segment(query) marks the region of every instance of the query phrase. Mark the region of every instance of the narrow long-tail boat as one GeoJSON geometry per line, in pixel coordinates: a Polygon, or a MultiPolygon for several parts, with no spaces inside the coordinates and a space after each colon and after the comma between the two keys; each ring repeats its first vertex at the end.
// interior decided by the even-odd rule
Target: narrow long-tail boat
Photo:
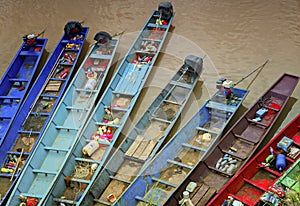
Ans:
{"type": "MultiPolygon", "coordinates": [[[[94,91],[82,91],[83,81],[70,85],[53,115],[31,157],[25,167],[8,201],[8,204],[15,205],[32,198],[37,201],[39,205],[43,205],[47,195],[60,175],[64,165],[72,152],[83,128],[88,119],[93,116],[92,111],[96,97],[94,91]],[[78,95],[78,91],[83,92],[88,94],[78,95]]],[[[97,105],[98,110],[104,115],[104,107],[111,105],[116,112],[120,125],[124,124],[132,109],[151,70],[156,60],[165,39],[170,28],[173,17],[173,13],[168,22],[160,20],[161,16],[155,11],[148,20],[144,27],[120,65],[97,105]]]]}
{"type": "MultiPolygon", "coordinates": [[[[273,196],[264,195],[264,193],[269,191],[273,185],[289,168],[293,166],[300,157],[300,115],[298,115],[264,146],[262,150],[257,153],[218,193],[208,204],[217,206],[235,201],[238,201],[245,205],[255,205],[259,204],[261,198],[266,202],[272,202],[271,197],[273,196]]],[[[276,198],[272,199],[276,201],[276,198]]]]}
{"type": "Polygon", "coordinates": [[[223,187],[226,182],[228,182],[249,159],[264,139],[282,112],[295,88],[299,80],[298,76],[287,74],[283,74],[244,114],[211,150],[205,159],[199,162],[193,170],[189,171],[189,175],[180,183],[180,187],[169,196],[166,205],[177,205],[179,202],[191,200],[194,205],[205,205],[215,193],[223,187]],[[190,186],[191,184],[197,187],[193,190],[190,190],[190,186]],[[184,195],[185,200],[182,200],[182,195],[184,195]],[[191,199],[187,199],[190,195],[191,199]],[[189,190],[191,194],[189,195],[188,196],[189,190]]]}
{"type": "MultiPolygon", "coordinates": [[[[2,145],[6,134],[11,126],[13,120],[24,100],[30,87],[34,81],[33,77],[35,74],[46,46],[47,40],[48,39],[35,37],[34,35],[30,35],[30,41],[25,39],[17,53],[4,74],[0,82],[0,145],[2,145]]],[[[28,37],[26,35],[23,37],[28,37]]]]}
{"type": "MultiPolygon", "coordinates": [[[[33,98],[27,98],[21,109],[20,113],[16,117],[16,119],[13,123],[14,130],[9,131],[7,140],[10,140],[2,144],[5,146],[0,148],[1,154],[1,164],[6,165],[10,164],[12,155],[19,156],[23,148],[22,159],[22,165],[24,165],[26,161],[30,156],[36,145],[42,135],[42,133],[50,119],[65,91],[70,80],[80,82],[84,85],[89,85],[88,80],[93,81],[95,80],[87,77],[87,74],[99,69],[97,72],[101,73],[101,77],[96,81],[103,83],[110,66],[117,46],[118,40],[111,40],[106,44],[97,43],[93,45],[74,78],[70,78],[75,68],[76,62],[80,55],[84,42],[85,38],[75,41],[70,39],[66,41],[66,33],[64,35],[46,64],[40,75],[40,77],[33,86],[28,95],[33,98]],[[73,64],[69,64],[61,63],[65,54],[71,54],[69,52],[76,53],[73,64]],[[63,79],[56,76],[65,71],[65,69],[68,69],[68,77],[63,79]],[[101,59],[100,56],[94,56],[98,52],[108,55],[106,59],[101,59]],[[39,93],[39,89],[44,82],[43,88],[39,93]],[[96,61],[98,61],[97,65],[91,64],[96,61]]],[[[19,174],[22,170],[22,166],[18,165],[18,173],[14,173],[15,168],[8,174],[2,174],[2,180],[8,184],[13,185],[11,181],[14,174],[16,180],[19,174]]],[[[86,36],[88,30],[84,27],[82,35],[86,36]]],[[[94,90],[100,90],[101,86],[94,90]]]]}
{"type": "MultiPolygon", "coordinates": [[[[197,162],[201,160],[215,143],[218,141],[224,129],[240,106],[249,91],[243,89],[233,88],[230,95],[226,98],[221,89],[215,93],[186,124],[183,128],[178,131],[153,159],[149,163],[136,178],[130,177],[132,182],[126,191],[121,195],[114,205],[124,206],[135,205],[162,205],[170,193],[176,189],[183,178],[188,175],[189,171],[196,166],[197,162]]],[[[110,171],[105,171],[107,176],[113,172],[112,167],[110,171]]],[[[123,170],[122,179],[128,174],[123,170]]],[[[100,181],[99,185],[105,184],[100,181]]],[[[101,181],[106,181],[103,177],[101,181]]],[[[115,175],[117,180],[118,175],[115,175]]],[[[131,182],[127,180],[128,184],[131,182]]],[[[119,154],[117,156],[121,158],[119,154]]]]}
{"type": "MultiPolygon", "coordinates": [[[[111,166],[116,167],[120,166],[132,175],[138,172],[137,168],[141,168],[153,156],[165,139],[178,118],[194,88],[200,76],[202,69],[202,58],[191,55],[185,59],[185,62],[166,86],[149,107],[130,133],[122,142],[120,147],[116,151],[104,169],[106,174],[108,169],[110,170],[111,166]]],[[[86,143],[93,135],[93,131],[99,129],[99,124],[93,120],[93,124],[89,123],[87,130],[83,132],[82,139],[76,146],[72,157],[66,166],[63,172],[64,176],[56,186],[52,192],[58,194],[58,190],[65,191],[64,195],[61,191],[60,196],[66,197],[67,192],[72,193],[74,189],[66,186],[64,179],[69,178],[64,175],[73,175],[71,181],[79,183],[85,180],[87,184],[84,192],[79,194],[81,199],[76,202],[76,204],[90,205],[93,201],[93,198],[84,199],[91,188],[92,184],[98,186],[100,181],[102,183],[103,174],[96,179],[104,163],[109,158],[109,154],[113,148],[113,144],[117,139],[119,133],[114,132],[113,139],[109,145],[102,145],[98,154],[95,154],[94,159],[90,160],[89,156],[84,156],[83,154],[86,143]],[[93,164],[98,165],[97,169],[91,174],[81,175],[78,169],[83,167],[85,162],[87,172],[93,164]],[[71,170],[72,165],[75,165],[75,169],[71,170]]],[[[125,178],[123,181],[113,174],[109,178],[113,181],[103,180],[108,183],[106,188],[114,187],[119,184],[124,184],[125,178]]],[[[74,193],[69,198],[68,204],[74,204],[73,200],[74,200],[74,193]]],[[[126,187],[119,187],[118,195],[126,187]]],[[[100,124],[101,129],[105,126],[110,126],[106,124],[100,124]]],[[[61,202],[66,203],[66,199],[59,199],[61,202]]],[[[98,119],[96,115],[93,119],[98,119]]],[[[52,203],[51,198],[48,203],[52,203]]],[[[114,188],[114,192],[118,189],[114,188]]],[[[121,128],[114,128],[120,130],[121,128]]],[[[102,199],[106,200],[106,197],[102,199]]]]}

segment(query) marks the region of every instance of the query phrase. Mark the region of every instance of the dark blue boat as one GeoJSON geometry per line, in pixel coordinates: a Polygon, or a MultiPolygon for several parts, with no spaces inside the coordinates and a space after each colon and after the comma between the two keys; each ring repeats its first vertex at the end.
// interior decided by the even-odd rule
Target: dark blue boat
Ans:
{"type": "MultiPolygon", "coordinates": [[[[185,63],[177,72],[171,80],[153,102],[146,112],[141,118],[130,135],[123,140],[121,148],[127,148],[128,153],[132,147],[136,148],[135,154],[133,150],[131,156],[126,156],[124,152],[123,156],[134,159],[133,162],[138,162],[142,161],[139,166],[140,167],[148,161],[156,152],[165,139],[178,118],[189,97],[193,93],[193,89],[196,85],[202,70],[202,59],[191,55],[186,58],[185,63]],[[148,149],[144,148],[148,145],[148,149]]],[[[92,120],[83,132],[80,139],[77,143],[71,157],[67,162],[62,172],[61,177],[53,189],[45,204],[49,205],[53,205],[55,201],[65,204],[76,205],[90,205],[93,199],[85,198],[86,195],[90,196],[89,192],[92,185],[98,185],[100,178],[96,179],[104,164],[110,156],[114,143],[118,137],[115,132],[113,138],[109,145],[103,145],[93,154],[89,158],[89,155],[83,155],[83,151],[87,144],[88,138],[93,135],[93,131],[91,127],[92,120]],[[80,198],[76,201],[73,201],[76,194],[73,193],[74,189],[65,183],[66,178],[70,178],[70,184],[77,185],[75,184],[86,183],[85,187],[85,191],[79,194],[80,198]],[[85,164],[88,168],[97,165],[97,167],[93,173],[85,176],[79,173],[79,168],[83,168],[85,164]],[[57,198],[62,196],[66,198],[57,198]]],[[[111,161],[115,166],[123,164],[119,155],[114,155],[111,161]]],[[[120,147],[115,153],[121,152],[120,147]]],[[[114,111],[111,116],[114,116],[114,111]]],[[[134,171],[139,171],[134,169],[134,171]]]]}
{"type": "MultiPolygon", "coordinates": [[[[180,184],[182,179],[196,166],[198,162],[205,157],[213,145],[217,143],[225,127],[236,112],[249,91],[241,89],[232,88],[230,97],[226,97],[218,91],[211,99],[207,101],[184,127],[177,132],[153,159],[143,169],[137,176],[132,178],[131,183],[126,191],[118,197],[114,205],[124,206],[137,205],[162,205],[170,193],[176,189],[180,184]]],[[[99,194],[96,189],[93,194],[99,194]]],[[[106,173],[112,173],[110,170],[106,173]]]]}
{"type": "Polygon", "coordinates": [[[24,41],[21,46],[16,55],[7,69],[2,78],[0,84],[0,144],[1,146],[14,118],[23,102],[29,89],[33,82],[33,77],[37,69],[46,45],[48,39],[42,38],[37,38],[29,34],[31,42],[24,41]]]}
{"type": "Polygon", "coordinates": [[[102,96],[93,113],[94,104],[96,99],[96,92],[92,89],[83,89],[83,81],[77,81],[71,84],[66,92],[43,133],[41,138],[18,181],[8,201],[8,204],[15,205],[19,204],[24,200],[34,198],[34,200],[39,202],[39,205],[43,205],[48,193],[50,192],[58,178],[64,177],[61,174],[64,166],[71,155],[83,129],[85,124],[91,127],[99,127],[99,123],[102,124],[102,118],[108,106],[114,106],[113,110],[119,120],[118,123],[116,133],[120,133],[121,128],[123,127],[138,97],[155,62],[170,28],[173,17],[173,12],[165,26],[160,19],[161,17],[156,10],[148,20],[141,32],[122,62],[102,96]],[[93,120],[92,124],[86,123],[93,120]]]}
{"type": "Polygon", "coordinates": [[[4,187],[0,189],[3,200],[3,204],[8,196],[4,195],[10,192],[17,178],[22,171],[22,167],[26,162],[34,148],[60,100],[70,80],[78,59],[80,55],[87,35],[88,29],[87,27],[82,27],[81,31],[77,35],[77,39],[73,40],[74,36],[69,36],[65,33],[47,61],[36,80],[29,92],[14,120],[11,125],[13,129],[9,130],[0,148],[0,164],[3,168],[7,169],[5,173],[1,171],[0,176],[1,183],[4,187]],[[67,56],[72,56],[71,60],[67,62],[67,56]],[[15,161],[13,157],[18,158],[15,161]]]}

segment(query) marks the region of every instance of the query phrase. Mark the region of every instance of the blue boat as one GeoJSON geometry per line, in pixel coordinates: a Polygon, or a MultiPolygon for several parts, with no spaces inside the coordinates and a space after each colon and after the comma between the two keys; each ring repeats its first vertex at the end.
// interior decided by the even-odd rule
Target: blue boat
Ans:
{"type": "MultiPolygon", "coordinates": [[[[243,167],[254,153],[262,142],[284,109],[289,99],[296,87],[300,78],[297,76],[288,74],[284,74],[261,96],[257,100],[222,137],[218,143],[212,148],[207,156],[190,169],[186,177],[180,180],[180,186],[173,189],[162,198],[164,205],[176,205],[180,202],[188,201],[188,197],[194,205],[208,205],[208,201],[243,167]],[[181,198],[183,193],[184,199],[181,198]]],[[[152,192],[158,192],[162,190],[158,187],[152,192]]],[[[255,188],[251,186],[253,192],[255,188]]]]}
{"type": "Polygon", "coordinates": [[[0,145],[2,145],[5,136],[11,126],[14,118],[23,102],[30,87],[34,81],[33,78],[36,72],[45,48],[48,39],[43,38],[39,38],[34,35],[24,35],[24,41],[19,50],[4,74],[0,82],[0,145]]]}
{"type": "MultiPolygon", "coordinates": [[[[19,157],[22,151],[22,165],[24,165],[26,161],[30,156],[36,145],[42,135],[42,132],[45,128],[55,110],[67,87],[68,82],[72,80],[71,76],[75,70],[76,62],[79,57],[83,47],[88,28],[84,27],[80,35],[83,35],[80,40],[67,40],[66,33],[62,38],[45,65],[38,78],[29,93],[27,98],[21,108],[12,125],[13,125],[14,130],[10,130],[6,140],[0,149],[1,152],[0,157],[1,157],[0,161],[1,165],[11,165],[11,156],[15,155],[19,157]],[[67,64],[63,63],[63,58],[66,54],[75,56],[72,64],[67,64]],[[68,69],[68,76],[65,78],[59,78],[60,75],[64,73],[65,69],[68,69]]],[[[111,40],[109,44],[94,44],[79,70],[77,72],[75,79],[81,79],[82,82],[88,82],[84,71],[91,71],[101,67],[101,78],[105,78],[112,59],[100,61],[94,68],[92,64],[97,58],[92,59],[92,54],[98,51],[103,53],[106,49],[108,54],[113,56],[118,40],[111,40]]],[[[12,179],[15,178],[14,183],[22,170],[22,166],[18,166],[18,173],[15,173],[16,167],[7,174],[0,173],[1,182],[5,183],[5,187],[8,191],[12,190],[13,184],[12,179]]],[[[4,196],[4,190],[0,193],[4,196]]]]}
{"type": "MultiPolygon", "coordinates": [[[[92,113],[96,97],[94,90],[86,91],[82,86],[83,81],[73,82],[69,87],[58,106],[49,123],[45,129],[39,142],[24,169],[16,184],[8,201],[8,205],[16,205],[33,199],[40,205],[44,204],[45,198],[59,177],[64,165],[74,149],[75,145],[86,122],[93,117],[95,113],[92,113]],[[78,95],[79,91],[85,93],[78,95]]],[[[116,72],[97,105],[97,116],[103,116],[105,112],[103,107],[113,105],[121,127],[125,122],[131,111],[153,66],[169,30],[173,17],[173,15],[165,26],[161,21],[155,21],[161,17],[156,10],[151,16],[116,72]]],[[[101,121],[96,119],[96,122],[101,121]]]]}
{"type": "MultiPolygon", "coordinates": [[[[204,158],[211,148],[219,139],[224,129],[238,109],[249,91],[237,88],[232,88],[230,96],[226,96],[221,92],[223,87],[220,87],[220,91],[217,91],[211,99],[207,101],[193,117],[186,124],[183,128],[179,130],[161,150],[149,163],[136,178],[132,176],[132,182],[124,193],[122,193],[113,205],[124,206],[143,204],[152,205],[162,205],[170,193],[178,187],[184,177],[188,175],[189,171],[197,165],[198,161],[204,158]]],[[[94,195],[99,193],[95,188],[94,195]]]]}
{"type": "MultiPolygon", "coordinates": [[[[140,163],[139,167],[146,163],[156,152],[165,139],[178,118],[194,88],[200,76],[202,69],[202,59],[191,55],[186,58],[185,63],[178,71],[175,75],[153,102],[146,112],[141,118],[132,131],[123,141],[120,148],[116,149],[117,154],[122,153],[122,157],[115,154],[109,162],[115,166],[121,165],[125,157],[127,157],[137,164],[140,163]],[[126,155],[124,148],[127,148],[126,155]],[[134,146],[135,151],[131,151],[134,146]],[[147,145],[147,150],[144,149],[147,145]],[[127,154],[131,152],[131,155],[127,154]]],[[[104,164],[110,156],[109,155],[112,151],[114,143],[117,139],[120,132],[114,132],[113,137],[109,144],[101,143],[100,149],[97,145],[97,150],[93,153],[85,155],[83,154],[87,148],[87,142],[90,142],[91,137],[95,138],[98,135],[92,132],[99,130],[99,124],[102,130],[104,125],[109,129],[121,131],[120,127],[114,129],[114,125],[96,122],[95,119],[101,119],[95,115],[101,112],[96,112],[94,117],[88,123],[88,125],[83,132],[70,158],[67,162],[57,183],[44,204],[49,205],[54,205],[54,202],[73,205],[80,205],[82,204],[89,205],[93,202],[84,198],[88,193],[92,185],[98,185],[102,180],[101,175],[96,179],[104,164]],[[86,189],[79,194],[74,193],[76,186],[79,192],[80,186],[86,189]]],[[[114,117],[114,111],[110,114],[114,117]]],[[[108,170],[105,166],[104,170],[108,170]]]]}

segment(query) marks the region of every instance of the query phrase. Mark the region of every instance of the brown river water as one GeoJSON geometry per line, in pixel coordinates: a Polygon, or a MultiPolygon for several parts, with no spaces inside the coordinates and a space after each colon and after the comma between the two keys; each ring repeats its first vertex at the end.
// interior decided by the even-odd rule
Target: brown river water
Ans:
{"type": "MultiPolygon", "coordinates": [[[[174,0],[173,5],[176,13],[173,23],[173,28],[170,33],[155,66],[146,83],[146,87],[143,91],[131,115],[131,120],[127,122],[123,134],[127,133],[131,126],[131,121],[136,121],[180,66],[187,55],[192,54],[203,57],[205,55],[203,72],[192,97],[183,112],[180,120],[175,126],[171,134],[181,127],[215,91],[215,82],[220,77],[226,77],[234,82],[238,81],[268,59],[271,60],[258,75],[254,74],[240,83],[238,87],[245,88],[249,87],[250,92],[244,102],[244,107],[236,114],[235,120],[263,94],[284,72],[300,76],[300,0],[226,0],[174,0]]],[[[38,33],[46,29],[44,36],[48,41],[46,48],[49,56],[62,36],[64,26],[68,21],[75,20],[80,21],[84,20],[84,26],[89,26],[90,30],[87,39],[87,44],[93,43],[93,37],[99,31],[106,31],[112,34],[117,32],[126,31],[120,38],[114,70],[118,66],[152,11],[156,9],[160,1],[140,0],[136,1],[130,0],[88,0],[84,1],[76,0],[53,1],[45,0],[34,1],[26,0],[0,0],[0,76],[2,76],[21,44],[23,34],[38,33]]],[[[274,133],[283,127],[300,112],[300,84],[299,84],[273,131],[274,133]]]]}

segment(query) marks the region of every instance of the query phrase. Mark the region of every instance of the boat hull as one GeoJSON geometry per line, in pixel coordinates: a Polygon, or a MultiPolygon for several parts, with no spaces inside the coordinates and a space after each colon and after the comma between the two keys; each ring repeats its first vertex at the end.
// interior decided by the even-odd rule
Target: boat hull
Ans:
{"type": "Polygon", "coordinates": [[[154,64],[168,32],[171,26],[172,17],[167,25],[156,25],[156,19],[160,18],[155,10],[147,21],[139,35],[126,55],[101,98],[87,121],[86,125],[78,136],[78,140],[63,168],[61,174],[56,181],[44,202],[44,204],[52,205],[58,203],[70,205],[80,205],[86,202],[84,198],[97,175],[102,168],[112,149],[134,106],[152,68],[154,64]],[[75,169],[86,167],[92,167],[93,164],[94,169],[86,176],[74,174],[75,169]],[[144,50],[147,43],[152,42],[156,50],[148,51],[144,50]],[[74,194],[71,188],[73,185],[76,189],[81,188],[80,194],[74,194]],[[111,131],[107,135],[107,130],[111,131]],[[60,198],[63,196],[67,198],[60,198]]]}
{"type": "Polygon", "coordinates": [[[47,43],[47,39],[43,38],[37,38],[34,45],[28,45],[27,43],[23,42],[19,50],[4,74],[0,82],[0,146],[2,145],[6,135],[10,128],[15,116],[18,112],[20,107],[25,99],[28,92],[34,81],[33,77],[38,74],[38,67],[47,43]]]}
{"type": "MultiPolygon", "coordinates": [[[[5,148],[0,148],[6,151],[3,153],[5,157],[0,159],[8,162],[10,153],[22,157],[22,164],[19,165],[19,171],[24,170],[24,174],[20,172],[16,174],[8,174],[6,177],[14,176],[15,180],[10,187],[10,190],[14,195],[15,191],[19,192],[18,188],[24,189],[28,189],[29,184],[28,180],[34,181],[34,176],[27,175],[39,164],[44,156],[41,154],[37,153],[36,149],[45,143],[42,135],[53,118],[54,112],[61,103],[60,101],[63,97],[63,92],[65,91],[73,77],[73,71],[75,71],[76,64],[80,56],[88,31],[88,27],[82,27],[82,30],[77,34],[76,39],[65,34],[64,34],[47,62],[36,83],[30,92],[31,98],[26,100],[22,106],[22,110],[18,115],[18,119],[14,122],[16,130],[9,133],[10,141],[6,141],[5,148]]],[[[15,202],[12,203],[8,198],[8,204],[19,204],[15,202]]]]}
{"type": "Polygon", "coordinates": [[[234,105],[230,105],[228,100],[218,91],[214,96],[203,105],[200,109],[169,141],[153,159],[147,165],[114,205],[131,205],[148,204],[163,205],[169,195],[179,186],[181,182],[191,169],[196,166],[197,162],[204,158],[210,149],[218,140],[223,130],[242,103],[248,92],[247,90],[234,88],[232,91],[235,101],[234,105]]]}
{"type": "Polygon", "coordinates": [[[298,115],[287,125],[274,137],[236,174],[217,194],[207,205],[221,205],[230,196],[246,205],[257,205],[265,192],[268,191],[269,187],[273,185],[287,170],[295,165],[300,156],[300,142],[297,138],[300,134],[300,115],[298,115]],[[282,172],[276,166],[276,158],[279,154],[284,154],[286,157],[286,166],[282,172]],[[288,152],[284,151],[281,146],[283,142],[287,142],[288,138],[292,140],[295,139],[286,149],[288,152]],[[291,152],[296,150],[297,148],[298,152],[291,152]],[[274,156],[271,154],[274,153],[274,156]]]}
{"type": "Polygon", "coordinates": [[[195,191],[191,196],[192,202],[195,204],[206,204],[214,194],[222,188],[226,182],[228,182],[250,158],[271,129],[286,105],[289,98],[293,92],[299,80],[299,77],[288,74],[283,74],[250,108],[232,127],[221,139],[218,144],[213,147],[210,152],[204,160],[200,161],[181,185],[171,196],[166,203],[166,205],[173,205],[177,204],[190,181],[196,182],[199,190],[195,191]],[[232,166],[226,163],[225,158],[229,158],[233,161],[232,166]],[[222,167],[219,163],[224,161],[223,165],[229,165],[222,167]],[[265,115],[261,115],[262,110],[266,111],[265,115]]]}

